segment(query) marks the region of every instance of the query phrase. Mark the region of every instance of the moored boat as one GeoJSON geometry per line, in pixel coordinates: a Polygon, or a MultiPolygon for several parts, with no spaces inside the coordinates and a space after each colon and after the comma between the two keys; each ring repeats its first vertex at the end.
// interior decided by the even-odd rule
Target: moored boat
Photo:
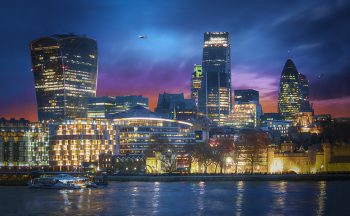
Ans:
{"type": "Polygon", "coordinates": [[[89,183],[88,179],[84,177],[74,177],[70,175],[66,174],[59,174],[59,175],[52,177],[42,177],[33,179],[29,184],[30,189],[31,188],[38,189],[80,189],[86,187],[89,183]]]}

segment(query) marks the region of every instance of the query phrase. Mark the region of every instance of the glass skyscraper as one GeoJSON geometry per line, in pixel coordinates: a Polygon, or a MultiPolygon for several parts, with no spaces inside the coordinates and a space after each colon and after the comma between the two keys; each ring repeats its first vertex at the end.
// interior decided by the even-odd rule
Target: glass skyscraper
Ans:
{"type": "Polygon", "coordinates": [[[232,101],[231,94],[231,84],[230,51],[230,41],[228,32],[205,32],[204,36],[203,57],[202,62],[203,77],[202,82],[201,89],[199,93],[199,111],[203,113],[217,125],[221,125],[225,120],[226,116],[230,113],[232,101]]]}
{"type": "Polygon", "coordinates": [[[191,97],[193,101],[194,102],[196,107],[198,107],[198,104],[199,92],[201,88],[202,78],[203,77],[202,70],[202,66],[200,65],[194,65],[194,70],[192,74],[191,85],[191,97]]]}
{"type": "Polygon", "coordinates": [[[97,64],[97,44],[95,40],[82,36],[71,34],[57,34],[51,36],[37,39],[31,42],[30,46],[32,62],[32,69],[34,76],[36,93],[38,116],[39,121],[43,121],[52,120],[57,121],[61,120],[87,116],[87,98],[96,96],[97,64]]]}
{"type": "Polygon", "coordinates": [[[306,76],[298,72],[296,67],[294,63],[291,59],[288,59],[284,66],[281,76],[280,81],[278,101],[278,112],[287,120],[292,120],[294,116],[302,110],[302,107],[306,106],[302,104],[307,104],[309,107],[309,100],[308,102],[309,92],[309,85],[306,76]]]}

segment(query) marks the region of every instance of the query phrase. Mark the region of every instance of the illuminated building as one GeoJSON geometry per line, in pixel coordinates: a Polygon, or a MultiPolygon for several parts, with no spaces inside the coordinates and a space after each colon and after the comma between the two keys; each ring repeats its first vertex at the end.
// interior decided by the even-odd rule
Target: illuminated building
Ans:
{"type": "Polygon", "coordinates": [[[268,151],[268,172],[273,173],[291,173],[291,172],[300,174],[303,173],[344,172],[350,172],[350,146],[347,144],[336,144],[322,143],[322,149],[318,150],[310,147],[306,150],[301,147],[296,149],[293,143],[283,143],[280,148],[273,146],[269,146],[268,151]],[[287,144],[289,148],[285,148],[287,144]]]}
{"type": "Polygon", "coordinates": [[[57,34],[51,36],[37,39],[31,42],[30,45],[32,64],[32,69],[34,76],[36,93],[38,116],[39,121],[71,119],[78,117],[87,117],[87,98],[92,97],[96,95],[97,65],[97,45],[95,40],[82,36],[70,34],[57,34]]]}
{"type": "Polygon", "coordinates": [[[281,115],[287,120],[292,120],[294,115],[301,111],[302,103],[309,103],[308,99],[309,93],[308,86],[308,82],[306,76],[301,74],[298,72],[294,63],[291,59],[288,59],[284,67],[281,75],[280,82],[278,100],[278,110],[281,115]]]}
{"type": "Polygon", "coordinates": [[[102,96],[104,97],[94,97],[88,98],[88,104],[87,117],[90,118],[106,118],[112,111],[115,107],[115,99],[112,97],[106,96],[102,96]]]}
{"type": "Polygon", "coordinates": [[[231,71],[230,48],[229,32],[205,32],[204,36],[203,57],[202,62],[203,78],[200,92],[199,93],[199,111],[203,113],[217,125],[222,125],[225,119],[230,113],[232,101],[231,94],[231,71]]]}
{"type": "Polygon", "coordinates": [[[113,120],[115,125],[118,125],[119,131],[119,154],[124,155],[144,155],[147,149],[150,144],[156,142],[157,140],[161,140],[169,144],[174,145],[174,148],[179,150],[183,149],[184,145],[196,142],[195,141],[195,134],[192,128],[193,125],[190,123],[176,120],[150,117],[145,116],[141,117],[131,117],[116,119],[113,120]]]}
{"type": "Polygon", "coordinates": [[[127,96],[119,96],[115,97],[115,106],[114,113],[117,113],[126,111],[136,106],[141,106],[147,109],[149,109],[149,103],[148,98],[144,97],[140,95],[137,96],[133,95],[129,95],[127,96]]]}
{"type": "Polygon", "coordinates": [[[263,127],[267,127],[268,125],[267,121],[278,120],[283,120],[283,116],[279,113],[264,113],[260,118],[260,126],[263,127]]]}
{"type": "Polygon", "coordinates": [[[8,120],[2,118],[0,121],[0,167],[7,166],[47,166],[49,161],[48,148],[48,134],[46,130],[45,126],[39,123],[33,123],[23,119],[17,120],[12,119],[8,120]]]}
{"type": "Polygon", "coordinates": [[[259,92],[255,90],[251,89],[240,89],[238,90],[234,90],[234,102],[235,104],[250,103],[254,103],[259,104],[259,92]]]}
{"type": "Polygon", "coordinates": [[[165,118],[177,119],[178,120],[190,121],[196,118],[197,111],[196,113],[195,105],[192,99],[185,99],[183,93],[176,94],[162,93],[164,94],[159,94],[157,106],[155,110],[155,112],[165,118]]]}
{"type": "Polygon", "coordinates": [[[95,120],[91,119],[76,119],[74,120],[68,120],[61,122],[53,123],[49,125],[50,133],[50,139],[49,143],[50,147],[50,165],[57,169],[71,170],[82,165],[83,162],[89,162],[93,163],[99,161],[99,154],[111,152],[113,155],[116,151],[118,135],[117,129],[111,121],[99,119],[95,120]]]}
{"type": "Polygon", "coordinates": [[[267,120],[266,122],[268,129],[279,133],[279,136],[284,137],[288,137],[289,128],[293,125],[292,121],[282,120],[267,120]]]}
{"type": "Polygon", "coordinates": [[[194,70],[192,74],[191,85],[191,97],[193,101],[194,102],[196,107],[198,107],[199,93],[199,92],[201,88],[202,78],[203,77],[202,70],[202,66],[200,65],[194,65],[194,70]]]}
{"type": "Polygon", "coordinates": [[[225,125],[230,126],[231,126],[238,129],[243,128],[254,128],[258,126],[259,119],[257,113],[257,104],[253,103],[245,103],[241,104],[234,104],[233,107],[232,111],[225,121],[225,125]]]}

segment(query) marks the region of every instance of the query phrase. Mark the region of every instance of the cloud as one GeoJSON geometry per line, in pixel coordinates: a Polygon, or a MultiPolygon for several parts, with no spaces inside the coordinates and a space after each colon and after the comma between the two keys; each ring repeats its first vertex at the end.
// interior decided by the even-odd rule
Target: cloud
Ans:
{"type": "Polygon", "coordinates": [[[320,74],[320,78],[311,82],[310,89],[310,98],[313,100],[324,100],[342,98],[350,97],[350,65],[347,65],[349,66],[343,68],[339,73],[329,74],[320,74]]]}

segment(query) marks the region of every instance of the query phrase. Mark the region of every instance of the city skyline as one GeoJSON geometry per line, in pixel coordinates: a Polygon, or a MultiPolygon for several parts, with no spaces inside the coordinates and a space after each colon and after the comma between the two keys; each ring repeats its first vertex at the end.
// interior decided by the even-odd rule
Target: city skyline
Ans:
{"type": "Polygon", "coordinates": [[[142,95],[149,98],[151,108],[155,108],[158,94],[163,92],[176,93],[184,92],[187,98],[190,98],[190,84],[193,65],[202,63],[202,33],[208,31],[229,31],[231,36],[232,62],[231,66],[232,82],[232,89],[252,88],[259,91],[264,112],[276,112],[278,85],[280,75],[287,57],[287,50],[291,49],[291,57],[297,66],[298,70],[310,79],[310,99],[314,106],[316,114],[329,112],[333,117],[350,116],[348,109],[350,93],[347,83],[349,76],[347,72],[348,46],[346,39],[349,34],[346,11],[350,5],[342,0],[332,3],[328,1],[290,5],[283,3],[246,5],[242,3],[230,4],[226,3],[219,13],[214,6],[212,21],[210,13],[203,22],[191,13],[198,13],[197,6],[204,11],[210,11],[211,7],[194,1],[189,4],[181,1],[172,4],[159,2],[159,6],[153,8],[144,2],[119,3],[105,5],[94,2],[83,4],[79,1],[69,4],[65,11],[67,15],[63,20],[58,19],[50,8],[61,8],[65,2],[57,2],[50,6],[40,1],[29,3],[19,1],[22,5],[7,3],[8,9],[15,9],[14,15],[8,14],[10,10],[2,12],[17,24],[12,26],[9,33],[1,37],[7,42],[1,55],[4,61],[1,73],[3,80],[1,88],[0,103],[0,115],[9,118],[25,117],[30,120],[36,120],[36,108],[34,82],[31,71],[28,43],[33,39],[57,33],[74,32],[78,34],[84,34],[97,40],[99,53],[99,75],[97,89],[97,96],[142,95]],[[252,10],[262,7],[262,20],[240,13],[240,9],[252,10]],[[194,18],[185,25],[179,22],[179,15],[190,15],[194,18]],[[36,10],[45,9],[50,12],[45,20],[36,15],[36,10]],[[234,10],[239,13],[232,13],[232,19],[221,22],[220,12],[225,15],[234,10]],[[291,29],[297,28],[304,30],[294,36],[290,36],[291,29]],[[307,29],[313,25],[318,35],[307,29]],[[172,6],[176,8],[169,13],[163,14],[172,6]],[[146,39],[139,39],[138,35],[147,35],[146,39]],[[244,25],[235,20],[245,19],[244,25]],[[164,21],[159,20],[160,15],[164,16],[164,21]],[[272,33],[278,33],[270,40],[272,33]],[[339,29],[345,29],[340,35],[339,29]],[[125,20],[118,23],[118,18],[125,20]],[[142,6],[146,9],[138,11],[142,6]],[[93,20],[88,17],[93,14],[93,20]],[[330,35],[329,32],[339,33],[330,35]],[[121,12],[115,15],[115,11],[121,12]],[[127,25],[131,23],[133,27],[127,25]]]}

